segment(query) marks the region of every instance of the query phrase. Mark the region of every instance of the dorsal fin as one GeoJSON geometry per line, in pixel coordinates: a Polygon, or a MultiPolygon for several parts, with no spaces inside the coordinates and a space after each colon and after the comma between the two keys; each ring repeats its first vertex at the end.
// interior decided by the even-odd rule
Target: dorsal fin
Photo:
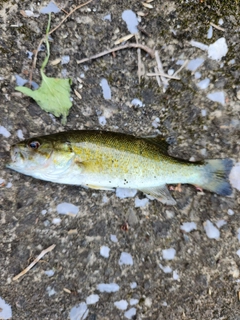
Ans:
{"type": "Polygon", "coordinates": [[[164,154],[168,154],[168,152],[169,144],[166,142],[165,137],[161,136],[162,135],[159,135],[155,136],[148,136],[142,137],[146,140],[156,145],[158,145],[162,152],[166,153],[164,154]]]}

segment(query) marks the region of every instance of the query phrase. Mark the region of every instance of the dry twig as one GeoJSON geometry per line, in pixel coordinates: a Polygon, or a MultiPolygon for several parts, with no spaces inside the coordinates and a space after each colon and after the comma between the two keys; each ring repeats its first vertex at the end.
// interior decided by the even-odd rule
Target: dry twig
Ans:
{"type": "MultiPolygon", "coordinates": [[[[159,54],[157,50],[155,50],[155,57],[157,64],[159,72],[160,73],[165,74],[163,68],[162,63],[160,59],[159,54]]],[[[162,82],[165,87],[168,85],[168,81],[165,77],[160,75],[161,79],[162,82]]]]}
{"type": "Polygon", "coordinates": [[[58,4],[56,3],[57,2],[53,0],[53,1],[55,4],[59,9],[59,10],[63,11],[66,15],[67,14],[69,13],[58,4]]]}
{"type": "Polygon", "coordinates": [[[46,249],[41,252],[37,257],[30,265],[17,275],[14,277],[13,278],[14,281],[17,280],[22,276],[28,272],[42,257],[47,253],[51,251],[55,248],[56,245],[54,244],[52,245],[46,249]]]}
{"type": "Polygon", "coordinates": [[[144,34],[148,36],[148,37],[152,37],[151,36],[145,29],[140,26],[136,26],[138,27],[136,28],[144,34]]]}
{"type": "Polygon", "coordinates": [[[210,21],[210,25],[217,29],[221,31],[225,31],[225,29],[211,22],[210,21]]]}
{"type": "Polygon", "coordinates": [[[144,75],[145,71],[144,65],[143,64],[141,60],[141,51],[138,47],[137,51],[138,61],[138,73],[137,71],[138,77],[138,81],[140,85],[141,80],[141,76],[144,75]]]}
{"type": "Polygon", "coordinates": [[[180,73],[181,70],[187,65],[189,61],[187,59],[182,66],[173,74],[173,77],[176,77],[177,74],[180,73]]]}
{"type": "MultiPolygon", "coordinates": [[[[142,77],[145,73],[145,67],[143,63],[142,64],[141,53],[141,49],[139,48],[137,49],[138,63],[138,70],[137,75],[138,73],[138,80],[140,85],[141,79],[141,75],[142,77]]],[[[140,34],[135,34],[136,43],[138,43],[139,35],[140,34]]]]}
{"type": "MultiPolygon", "coordinates": [[[[161,81],[159,75],[158,76],[159,71],[157,66],[154,67],[155,73],[154,75],[156,75],[156,79],[159,87],[161,86],[161,81]]],[[[149,74],[146,75],[149,76],[149,74]]]]}
{"type": "Polygon", "coordinates": [[[157,73],[147,73],[146,75],[150,77],[153,76],[159,76],[170,79],[176,80],[180,80],[180,79],[179,77],[171,76],[167,74],[159,72],[155,72],[157,73]]]}
{"type": "Polygon", "coordinates": [[[153,58],[154,58],[154,50],[146,46],[139,43],[131,43],[123,45],[107,50],[92,56],[88,58],[85,58],[81,60],[77,60],[78,65],[79,64],[101,57],[110,53],[124,49],[133,48],[139,48],[145,51],[153,58]]]}

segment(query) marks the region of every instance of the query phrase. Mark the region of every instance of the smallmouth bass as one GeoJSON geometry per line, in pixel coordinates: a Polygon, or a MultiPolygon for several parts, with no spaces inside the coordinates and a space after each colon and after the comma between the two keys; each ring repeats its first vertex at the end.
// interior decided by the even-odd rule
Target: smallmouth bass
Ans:
{"type": "Polygon", "coordinates": [[[165,204],[172,205],[176,204],[166,185],[179,183],[186,184],[192,184],[224,196],[231,195],[232,191],[228,177],[234,162],[230,159],[219,159],[191,162],[172,157],[167,152],[168,144],[159,136],[152,138],[145,138],[114,132],[90,130],[76,130],[32,138],[22,141],[11,147],[11,160],[6,167],[38,179],[65,184],[78,185],[103,190],[113,190],[118,187],[122,188],[137,189],[152,196],[165,204]]]}

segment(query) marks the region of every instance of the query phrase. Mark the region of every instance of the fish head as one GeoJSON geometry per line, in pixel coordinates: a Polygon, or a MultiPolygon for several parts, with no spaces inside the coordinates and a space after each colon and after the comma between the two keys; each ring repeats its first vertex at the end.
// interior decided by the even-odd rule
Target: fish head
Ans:
{"type": "Polygon", "coordinates": [[[16,171],[36,178],[45,180],[54,181],[54,177],[64,173],[69,166],[71,165],[74,154],[68,147],[67,143],[60,143],[56,141],[43,137],[38,137],[22,141],[12,146],[10,152],[11,157],[11,161],[5,166],[16,171]]]}

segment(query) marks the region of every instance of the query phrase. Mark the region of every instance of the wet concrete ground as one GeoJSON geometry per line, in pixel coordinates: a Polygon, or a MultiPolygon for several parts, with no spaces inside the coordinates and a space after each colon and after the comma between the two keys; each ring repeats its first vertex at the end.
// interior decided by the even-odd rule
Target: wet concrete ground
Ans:
{"type": "MultiPolygon", "coordinates": [[[[73,105],[65,127],[61,122],[40,109],[34,101],[15,91],[16,82],[15,75],[28,79],[32,63],[26,52],[35,50],[45,33],[48,16],[43,14],[38,17],[25,17],[19,11],[33,9],[35,13],[49,2],[15,1],[6,1],[0,4],[0,48],[1,52],[0,67],[1,104],[0,124],[11,133],[10,138],[0,134],[1,177],[6,183],[0,188],[0,297],[12,307],[12,319],[68,319],[72,308],[81,304],[89,310],[83,316],[75,319],[128,319],[173,319],[240,319],[239,302],[240,298],[238,240],[240,194],[236,189],[233,197],[222,197],[209,192],[198,193],[193,186],[182,186],[182,192],[172,191],[177,203],[174,207],[166,206],[155,200],[150,200],[145,207],[135,207],[135,198],[120,199],[112,192],[89,190],[74,186],[59,185],[34,179],[17,173],[5,168],[5,156],[11,144],[19,140],[19,129],[25,138],[72,129],[101,129],[131,133],[138,135],[163,134],[171,144],[171,154],[186,159],[231,158],[239,162],[240,103],[237,97],[239,89],[239,26],[239,7],[234,3],[205,2],[193,1],[188,4],[177,1],[152,1],[153,9],[146,8],[139,2],[120,1],[116,2],[94,1],[86,7],[75,12],[52,36],[50,62],[65,55],[71,57],[67,65],[46,66],[46,75],[54,77],[62,77],[62,73],[73,80],[72,90],[73,105]],[[126,49],[83,64],[79,64],[75,61],[114,47],[114,41],[130,33],[120,15],[127,9],[144,14],[139,24],[146,32],[139,32],[139,42],[159,51],[164,71],[179,69],[178,60],[190,60],[200,57],[205,58],[203,63],[194,73],[184,68],[179,74],[180,80],[170,80],[165,93],[155,79],[143,76],[140,85],[138,81],[138,58],[136,49],[126,49]],[[207,53],[189,44],[192,39],[209,45],[222,37],[226,39],[228,53],[219,62],[208,58],[207,53]],[[57,246],[41,260],[25,275],[15,282],[12,278],[30,264],[40,252],[53,244],[57,246]],[[214,224],[223,219],[227,223],[220,228],[220,239],[210,239],[204,229],[207,219],[214,224]],[[77,215],[59,215],[57,205],[64,202],[74,204],[79,210],[77,215]],[[224,91],[226,101],[224,105],[207,99],[207,94],[215,91],[224,91]],[[115,293],[100,292],[98,285],[102,283],[116,283],[120,287],[115,293]],[[100,82],[103,77],[108,80],[112,96],[111,100],[104,99],[100,82]],[[213,37],[207,40],[207,33],[211,22],[217,25],[221,17],[225,31],[213,28],[213,37]],[[118,264],[122,252],[130,253],[134,264],[118,264]],[[195,222],[197,229],[187,233],[180,229],[184,222],[195,222]],[[163,259],[163,249],[175,248],[176,254],[172,260],[163,259]],[[210,79],[210,85],[204,90],[198,88],[197,83],[206,77],[210,79]],[[85,305],[86,300],[92,293],[100,296],[97,303],[85,305]],[[113,302],[127,300],[127,310],[119,310],[113,302]],[[99,253],[102,246],[110,247],[109,258],[104,257],[99,253]],[[144,107],[134,106],[130,103],[135,97],[143,101],[144,107]],[[103,127],[99,122],[99,116],[105,117],[106,123],[103,127]],[[44,272],[49,270],[55,271],[51,278],[44,272]],[[137,304],[130,306],[130,299],[137,299],[137,304]],[[201,79],[196,79],[195,72],[201,72],[201,79]],[[82,99],[75,95],[74,88],[81,94],[82,99]],[[111,21],[102,19],[111,13],[111,21]],[[117,242],[111,241],[111,235],[116,235],[117,242]],[[55,218],[61,219],[57,225],[55,218]]],[[[157,62],[142,50],[142,60],[146,72],[153,72],[157,62]]],[[[45,50],[38,54],[37,67],[33,74],[33,80],[40,84],[39,69],[45,56],[45,50]]],[[[66,14],[62,12],[52,16],[52,27],[56,26],[66,14]]],[[[60,5],[68,12],[75,7],[73,1],[61,1],[60,5]]],[[[145,198],[144,194],[138,193],[136,197],[145,198]]]]}

